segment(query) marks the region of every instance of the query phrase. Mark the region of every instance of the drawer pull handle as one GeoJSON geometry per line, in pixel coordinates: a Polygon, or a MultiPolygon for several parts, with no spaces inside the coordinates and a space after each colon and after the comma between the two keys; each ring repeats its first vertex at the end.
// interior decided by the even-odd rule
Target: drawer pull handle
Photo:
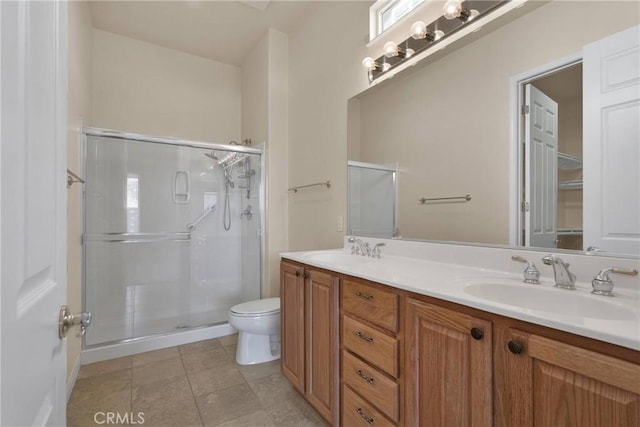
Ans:
{"type": "Polygon", "coordinates": [[[373,296],[373,295],[363,293],[359,291],[354,294],[358,297],[364,299],[368,301],[372,301],[374,297],[373,296]]]}
{"type": "Polygon", "coordinates": [[[474,328],[471,329],[471,336],[476,340],[481,340],[484,336],[484,334],[482,330],[474,327],[474,328]]]}
{"type": "Polygon", "coordinates": [[[362,409],[363,408],[357,408],[356,411],[368,424],[372,424],[374,423],[374,419],[366,414],[362,409]]]}
{"type": "Polygon", "coordinates": [[[518,341],[514,340],[512,340],[508,342],[508,348],[511,353],[516,354],[520,354],[524,351],[524,347],[522,343],[518,341]]]}
{"type": "Polygon", "coordinates": [[[371,343],[375,340],[374,339],[373,337],[369,337],[363,334],[363,333],[359,331],[354,334],[359,338],[366,342],[371,343]]]}
{"type": "Polygon", "coordinates": [[[301,275],[301,272],[298,270],[295,271],[295,276],[298,277],[301,275]]]}
{"type": "Polygon", "coordinates": [[[367,383],[372,384],[373,384],[375,380],[374,379],[373,377],[370,377],[363,373],[362,370],[357,370],[356,373],[359,376],[367,382],[367,383]]]}

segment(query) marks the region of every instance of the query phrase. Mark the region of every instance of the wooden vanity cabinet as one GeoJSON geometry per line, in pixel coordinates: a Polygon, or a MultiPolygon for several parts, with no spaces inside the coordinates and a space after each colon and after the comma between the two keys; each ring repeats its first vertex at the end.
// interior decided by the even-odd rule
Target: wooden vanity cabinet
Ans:
{"type": "Polygon", "coordinates": [[[368,281],[350,278],[343,278],[341,288],[342,330],[342,421],[344,426],[361,426],[366,427],[371,425],[394,426],[402,424],[401,391],[399,380],[401,373],[401,366],[399,330],[399,295],[397,291],[368,281]]]}
{"type": "Polygon", "coordinates": [[[339,351],[339,278],[322,270],[310,268],[299,264],[282,261],[281,266],[281,331],[282,337],[281,364],[283,374],[327,422],[335,426],[339,425],[339,386],[340,382],[339,351]]]}
{"type": "Polygon", "coordinates": [[[495,423],[496,427],[559,426],[593,427],[600,426],[632,427],[640,425],[640,365],[545,337],[512,328],[504,328],[496,331],[494,376],[496,396],[496,410],[495,423]]]}
{"type": "Polygon", "coordinates": [[[489,426],[493,425],[492,404],[492,322],[418,300],[410,298],[406,302],[405,341],[405,418],[407,426],[489,426]]]}
{"type": "Polygon", "coordinates": [[[281,265],[280,288],[281,310],[281,366],[283,374],[299,392],[304,394],[305,388],[305,327],[304,270],[303,266],[282,261],[281,265]]]}
{"type": "Polygon", "coordinates": [[[549,328],[517,320],[352,277],[283,260],[281,277],[282,353],[282,372],[332,426],[468,426],[525,427],[568,426],[583,427],[597,426],[640,427],[640,352],[549,328]]]}

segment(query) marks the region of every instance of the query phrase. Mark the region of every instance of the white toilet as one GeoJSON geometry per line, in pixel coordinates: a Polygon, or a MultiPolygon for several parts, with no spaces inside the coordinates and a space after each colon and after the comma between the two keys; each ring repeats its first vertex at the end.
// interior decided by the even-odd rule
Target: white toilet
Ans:
{"type": "Polygon", "coordinates": [[[275,360],[280,358],[280,298],[269,298],[241,303],[230,308],[229,315],[229,324],[239,331],[236,358],[237,363],[243,365],[256,364],[275,360]]]}

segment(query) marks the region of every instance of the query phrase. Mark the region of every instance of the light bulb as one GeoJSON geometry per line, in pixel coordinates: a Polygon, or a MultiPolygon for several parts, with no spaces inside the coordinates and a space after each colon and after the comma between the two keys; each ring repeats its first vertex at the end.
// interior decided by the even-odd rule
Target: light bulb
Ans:
{"type": "Polygon", "coordinates": [[[369,71],[372,71],[376,69],[378,65],[377,64],[373,58],[369,57],[365,57],[362,62],[363,67],[369,71]]]}
{"type": "Polygon", "coordinates": [[[399,51],[398,47],[396,43],[392,41],[386,42],[383,48],[385,56],[389,58],[393,57],[398,56],[399,51]]]}
{"type": "Polygon", "coordinates": [[[460,0],[448,0],[445,4],[443,8],[443,14],[445,18],[451,20],[459,17],[462,10],[462,6],[460,0]]]}
{"type": "Polygon", "coordinates": [[[427,30],[426,24],[425,23],[421,21],[416,21],[411,27],[411,34],[412,38],[417,40],[426,38],[427,30]]]}

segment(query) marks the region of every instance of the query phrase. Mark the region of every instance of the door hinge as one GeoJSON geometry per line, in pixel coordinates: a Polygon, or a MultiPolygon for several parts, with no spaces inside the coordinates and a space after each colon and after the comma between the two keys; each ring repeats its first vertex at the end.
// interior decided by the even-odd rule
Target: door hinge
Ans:
{"type": "Polygon", "coordinates": [[[522,108],[522,115],[530,114],[529,113],[530,110],[529,105],[523,105],[522,108]]]}
{"type": "Polygon", "coordinates": [[[521,211],[524,212],[528,212],[529,210],[529,203],[527,202],[522,202],[521,205],[521,211]]]}

